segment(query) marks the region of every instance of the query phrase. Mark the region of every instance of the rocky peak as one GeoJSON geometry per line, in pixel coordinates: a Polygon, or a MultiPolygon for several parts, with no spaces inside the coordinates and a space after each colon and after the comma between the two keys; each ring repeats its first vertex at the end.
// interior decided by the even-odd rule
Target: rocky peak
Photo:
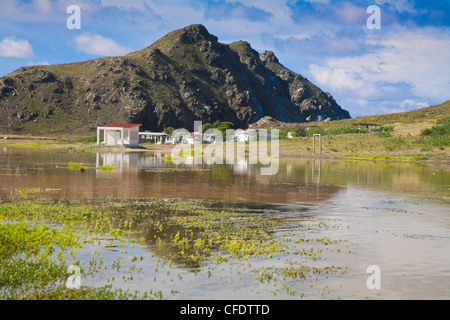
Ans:
{"type": "Polygon", "coordinates": [[[191,25],[180,30],[179,31],[179,38],[181,42],[186,44],[195,43],[206,40],[207,41],[217,42],[218,38],[215,36],[210,34],[206,28],[203,25],[199,24],[194,24],[196,25],[191,25]]]}
{"type": "Polygon", "coordinates": [[[270,51],[264,51],[264,52],[259,54],[261,61],[263,61],[265,63],[270,62],[279,63],[279,61],[277,57],[275,56],[274,52],[270,51]]]}
{"type": "Polygon", "coordinates": [[[239,55],[243,56],[243,55],[252,57],[254,58],[259,57],[259,53],[251,47],[250,43],[249,42],[240,40],[242,41],[232,42],[234,43],[230,44],[230,48],[235,51],[239,53],[239,55]]]}

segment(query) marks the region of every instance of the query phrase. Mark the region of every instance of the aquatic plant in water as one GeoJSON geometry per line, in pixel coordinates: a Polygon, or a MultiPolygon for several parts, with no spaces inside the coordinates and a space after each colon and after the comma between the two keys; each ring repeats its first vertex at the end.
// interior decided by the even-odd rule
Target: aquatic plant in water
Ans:
{"type": "MultiPolygon", "coordinates": [[[[254,267],[255,281],[280,281],[281,285],[288,294],[297,295],[297,291],[293,286],[299,281],[333,273],[342,269],[332,266],[319,268],[311,266],[296,267],[300,260],[313,262],[321,259],[322,250],[338,242],[324,236],[315,240],[299,238],[303,241],[292,241],[298,231],[275,214],[264,214],[243,209],[213,208],[209,202],[188,200],[148,199],[128,199],[108,202],[103,201],[60,203],[56,202],[20,201],[0,204],[0,240],[3,245],[0,252],[0,298],[54,298],[73,299],[88,298],[112,299],[162,298],[162,293],[157,290],[144,293],[132,293],[107,286],[95,289],[82,287],[77,291],[69,291],[63,286],[68,276],[66,267],[70,264],[79,265],[84,275],[94,276],[106,268],[118,273],[123,272],[124,262],[136,263],[146,258],[127,255],[127,248],[136,244],[150,246],[154,252],[162,258],[162,264],[170,267],[174,264],[197,271],[208,269],[208,277],[213,276],[211,266],[227,263],[262,259],[266,263],[287,259],[292,262],[285,267],[271,268],[270,272],[260,271],[267,266],[254,267]],[[94,252],[91,259],[80,261],[77,252],[86,246],[94,246],[103,248],[94,252]],[[103,250],[117,253],[117,258],[110,265],[104,265],[103,250]],[[291,234],[282,235],[276,230],[290,230],[291,234]],[[35,270],[43,270],[43,276],[36,275],[35,270]]],[[[129,273],[122,276],[123,281],[132,281],[136,271],[131,264],[129,273]]],[[[324,227],[324,223],[319,222],[317,228],[324,227]]],[[[107,282],[115,283],[113,278],[107,282]]]]}
{"type": "Polygon", "coordinates": [[[111,166],[107,165],[109,166],[104,166],[98,167],[95,169],[105,172],[109,172],[114,171],[114,167],[112,166],[111,166]]]}

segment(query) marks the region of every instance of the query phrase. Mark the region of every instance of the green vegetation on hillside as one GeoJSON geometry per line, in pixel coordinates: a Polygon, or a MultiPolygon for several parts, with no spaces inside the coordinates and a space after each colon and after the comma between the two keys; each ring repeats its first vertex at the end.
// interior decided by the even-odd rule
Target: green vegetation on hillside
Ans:
{"type": "Polygon", "coordinates": [[[207,123],[203,124],[200,130],[203,133],[210,129],[216,129],[220,131],[223,136],[227,135],[226,134],[226,130],[235,128],[234,127],[234,124],[231,122],[226,122],[216,121],[213,123],[207,123]]]}
{"type": "Polygon", "coordinates": [[[423,161],[428,160],[428,158],[423,156],[392,156],[384,154],[379,155],[357,154],[349,154],[341,156],[338,158],[345,159],[355,159],[362,160],[383,161],[408,161],[406,162],[415,161],[423,161]]]}
{"type": "Polygon", "coordinates": [[[436,125],[431,128],[429,128],[422,130],[420,136],[421,136],[420,143],[431,146],[437,146],[441,147],[450,145],[450,117],[445,117],[436,121],[436,125]]]}
{"type": "Polygon", "coordinates": [[[384,125],[407,124],[429,122],[433,122],[450,114],[450,100],[441,104],[405,112],[385,114],[373,115],[328,122],[322,122],[318,125],[330,126],[328,127],[341,126],[346,126],[358,123],[372,123],[384,126],[384,125]]]}

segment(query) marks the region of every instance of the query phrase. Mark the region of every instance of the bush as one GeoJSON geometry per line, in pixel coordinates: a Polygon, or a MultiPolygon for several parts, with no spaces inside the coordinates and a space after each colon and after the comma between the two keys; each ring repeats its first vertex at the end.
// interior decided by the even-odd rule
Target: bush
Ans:
{"type": "Polygon", "coordinates": [[[437,125],[427,129],[422,130],[420,134],[421,138],[416,142],[426,146],[439,146],[441,147],[450,145],[450,117],[445,117],[436,121],[437,125]]]}
{"type": "Polygon", "coordinates": [[[226,134],[226,130],[228,129],[232,129],[234,128],[234,124],[231,122],[221,122],[217,120],[213,124],[209,123],[204,123],[199,129],[200,133],[204,133],[208,130],[212,129],[216,129],[220,131],[223,136],[227,135],[226,134]]]}
{"type": "Polygon", "coordinates": [[[394,130],[394,126],[382,126],[381,128],[381,132],[393,132],[394,130]]]}
{"type": "Polygon", "coordinates": [[[280,129],[279,132],[279,140],[286,140],[289,132],[291,132],[291,130],[287,129],[280,129]]]}
{"type": "Polygon", "coordinates": [[[200,128],[199,127],[199,131],[202,133],[204,133],[208,130],[213,128],[212,124],[210,123],[204,123],[206,124],[202,124],[200,128]]]}
{"type": "Polygon", "coordinates": [[[450,135],[450,117],[445,117],[436,121],[437,125],[432,127],[432,128],[422,130],[420,135],[423,136],[435,136],[450,135]]]}
{"type": "MultiPolygon", "coordinates": [[[[226,133],[227,128],[228,129],[232,129],[234,128],[234,124],[231,122],[223,122],[217,121],[212,124],[212,128],[215,129],[219,130],[225,137],[226,133]]],[[[204,127],[205,127],[209,124],[208,123],[203,126],[204,127]]],[[[203,131],[203,128],[202,129],[203,131]]]]}
{"type": "Polygon", "coordinates": [[[303,128],[291,128],[287,129],[280,129],[279,132],[279,140],[288,139],[288,134],[290,133],[292,137],[293,138],[302,137],[306,137],[307,135],[306,130],[303,128]]]}
{"type": "Polygon", "coordinates": [[[306,135],[306,136],[311,137],[315,134],[318,134],[325,135],[326,133],[324,129],[319,127],[312,127],[306,130],[305,129],[306,135]]]}
{"type": "Polygon", "coordinates": [[[426,129],[422,130],[420,135],[423,136],[438,136],[449,135],[450,133],[450,125],[444,125],[442,126],[435,126],[429,129],[426,129]]]}
{"type": "Polygon", "coordinates": [[[306,129],[302,128],[293,128],[295,129],[291,130],[291,133],[293,137],[305,137],[307,136],[306,129]]]}
{"type": "Polygon", "coordinates": [[[166,134],[171,135],[175,129],[172,127],[166,127],[168,128],[164,128],[163,132],[166,134]]]}
{"type": "Polygon", "coordinates": [[[450,115],[449,117],[445,117],[441,118],[436,121],[436,124],[441,125],[450,125],[450,115]]]}

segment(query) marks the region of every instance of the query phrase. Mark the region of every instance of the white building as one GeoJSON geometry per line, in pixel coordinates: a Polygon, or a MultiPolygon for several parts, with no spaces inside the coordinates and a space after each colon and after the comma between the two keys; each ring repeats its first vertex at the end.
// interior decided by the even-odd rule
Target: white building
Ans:
{"type": "Polygon", "coordinates": [[[140,132],[139,134],[140,138],[147,141],[151,143],[160,144],[164,144],[168,139],[171,142],[170,136],[166,134],[161,132],[140,132]]]}
{"type": "Polygon", "coordinates": [[[213,134],[209,133],[193,132],[183,136],[182,139],[183,143],[191,144],[200,143],[200,144],[204,142],[211,143],[215,142],[216,136],[213,134]]]}
{"type": "Polygon", "coordinates": [[[236,142],[240,142],[257,141],[258,137],[258,130],[248,129],[250,130],[236,130],[235,133],[235,140],[236,142]]]}
{"type": "Polygon", "coordinates": [[[105,126],[97,128],[97,145],[103,144],[109,146],[121,146],[134,147],[139,146],[139,128],[142,124],[110,124],[105,126]],[[103,133],[103,142],[100,141],[103,133]]]}

